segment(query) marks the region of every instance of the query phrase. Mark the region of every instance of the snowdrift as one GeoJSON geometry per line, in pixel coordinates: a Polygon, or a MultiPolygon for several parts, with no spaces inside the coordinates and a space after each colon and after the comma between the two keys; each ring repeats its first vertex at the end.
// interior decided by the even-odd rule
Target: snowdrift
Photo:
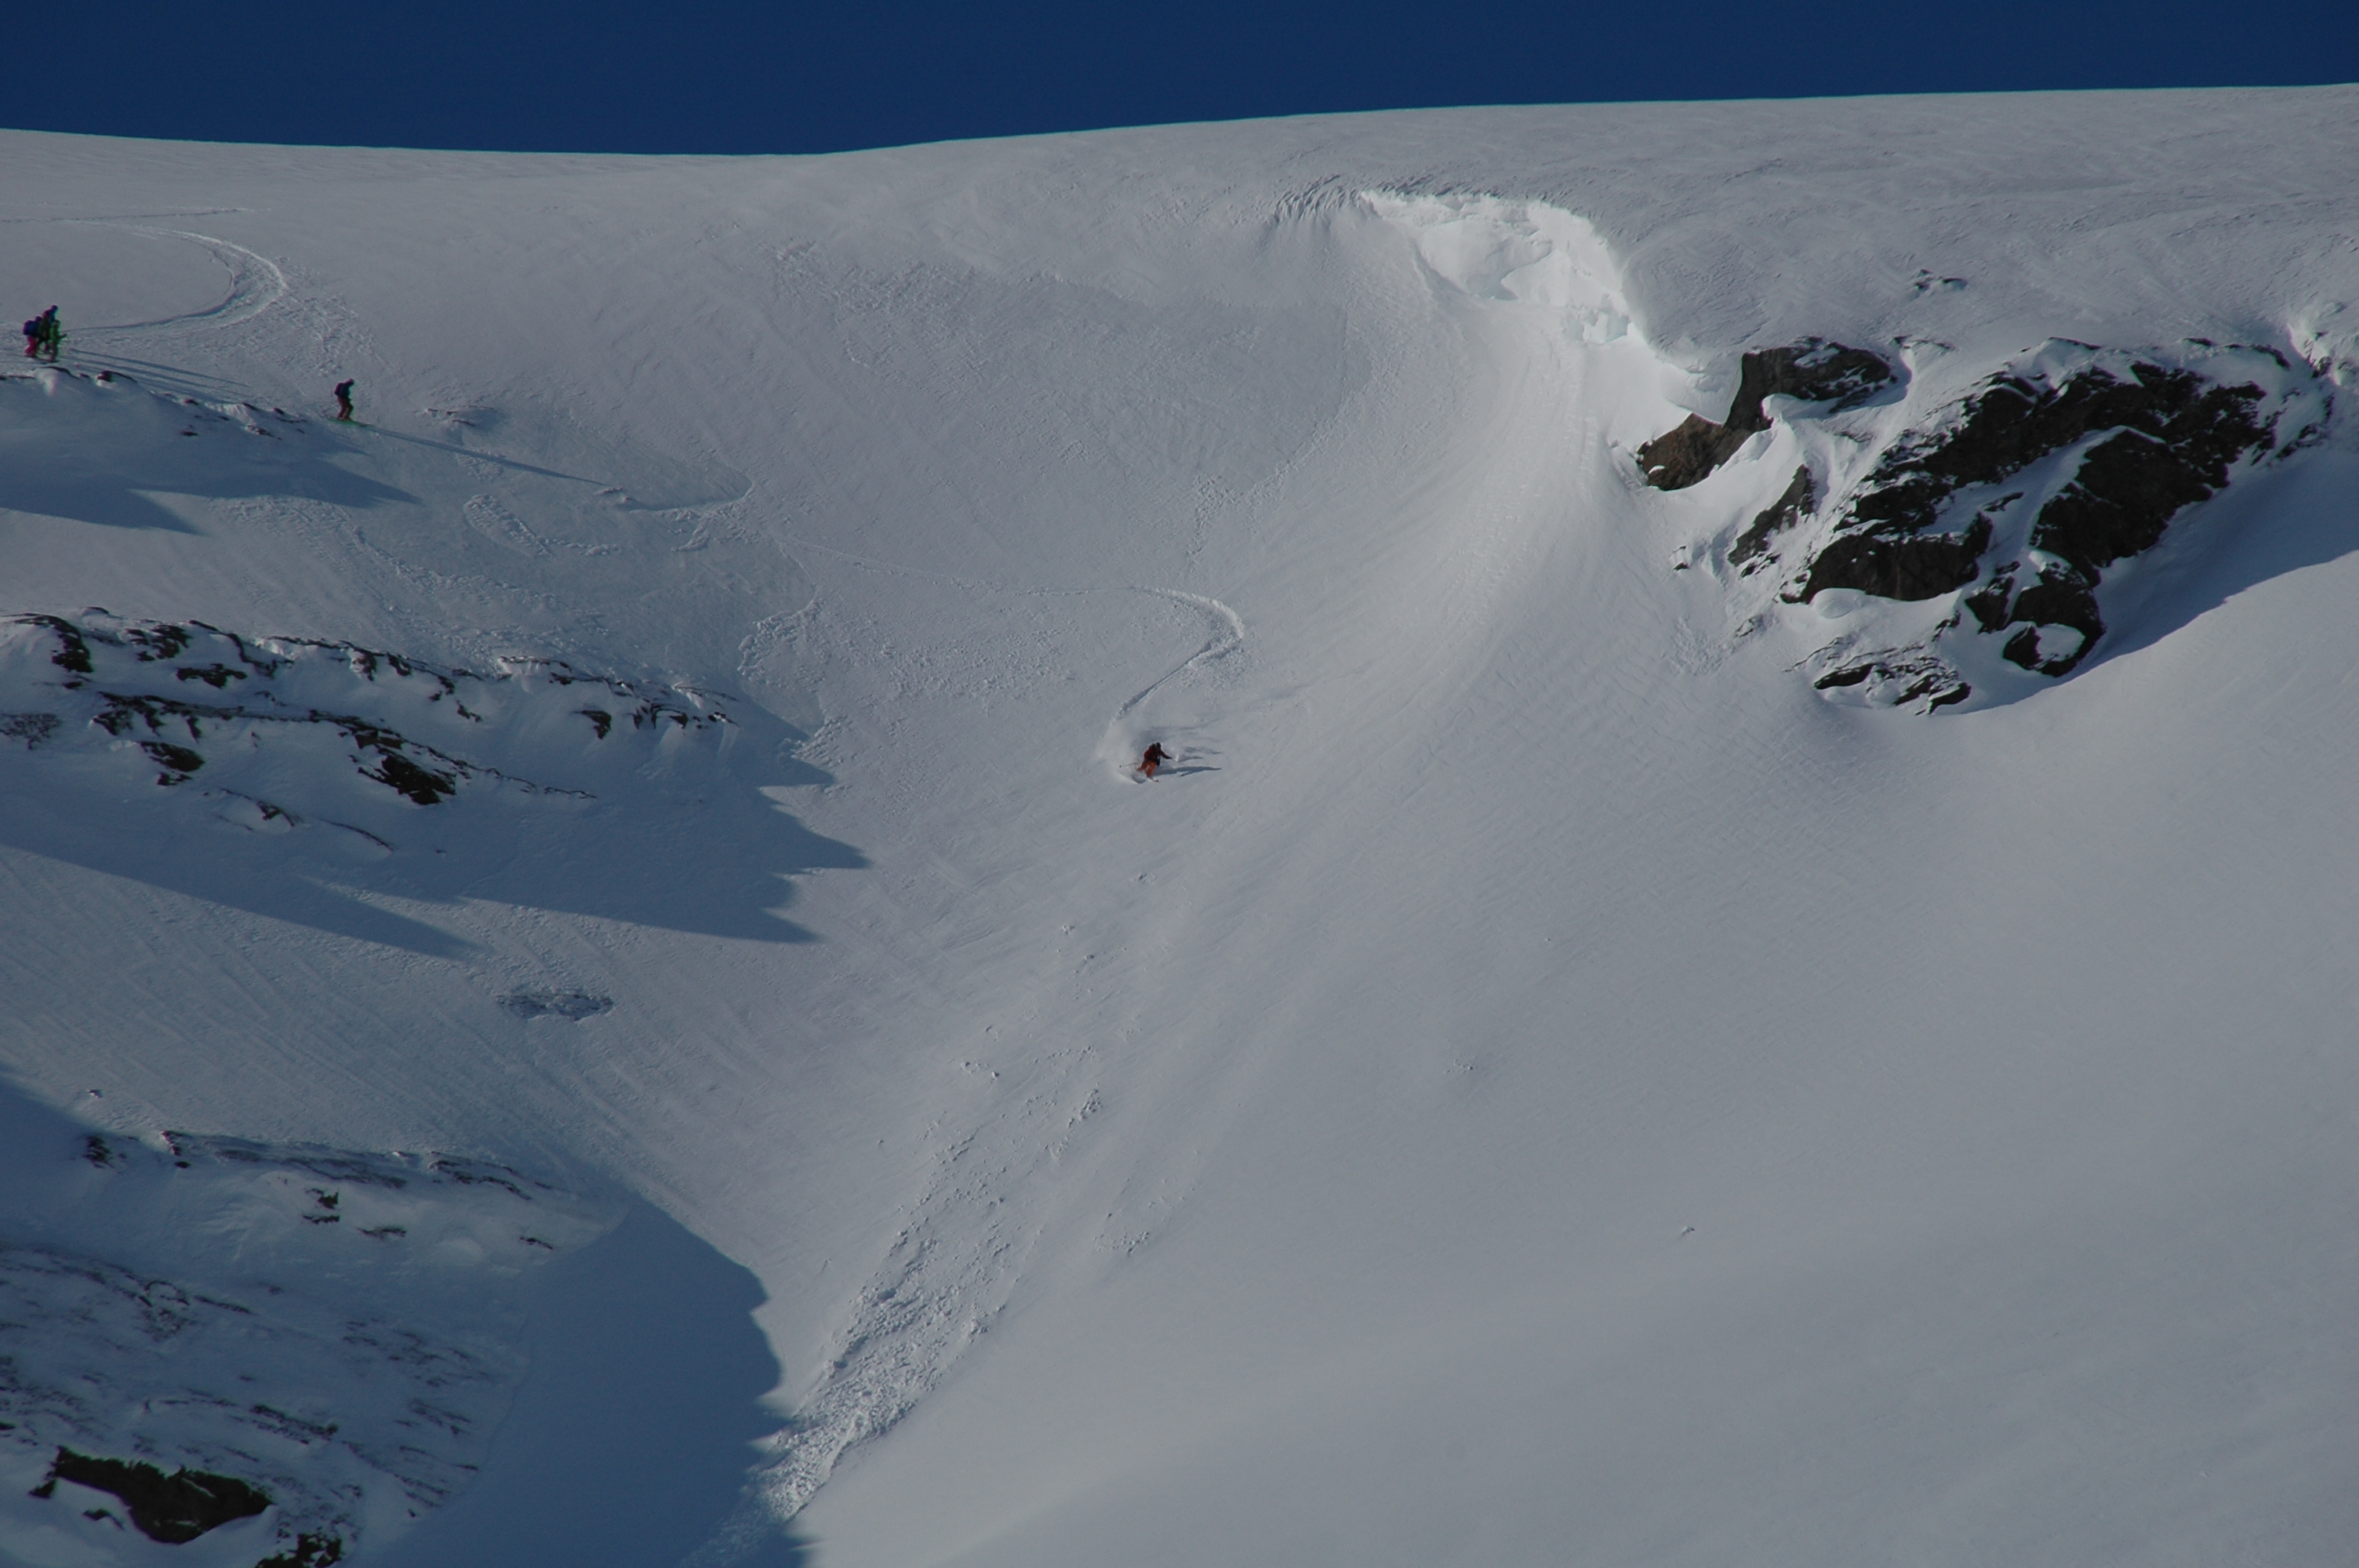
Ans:
{"type": "Polygon", "coordinates": [[[1128,132],[790,160],[558,158],[163,146],[10,135],[0,270],[68,328],[60,361],[0,373],[0,1553],[34,1563],[1047,1564],[2328,1561],[2358,1529],[2349,1463],[2354,906],[2352,593],[2359,589],[2359,186],[2347,175],[2351,90],[1430,113],[1128,132]]]}

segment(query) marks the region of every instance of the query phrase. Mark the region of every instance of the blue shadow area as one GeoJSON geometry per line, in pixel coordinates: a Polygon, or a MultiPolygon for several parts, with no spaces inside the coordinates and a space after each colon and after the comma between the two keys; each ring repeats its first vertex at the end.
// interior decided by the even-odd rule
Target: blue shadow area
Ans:
{"type": "MultiPolygon", "coordinates": [[[[751,1315],[766,1297],[755,1277],[654,1206],[635,1200],[621,1225],[595,1242],[530,1270],[512,1289],[524,1312],[529,1369],[481,1473],[468,1488],[381,1550],[366,1547],[350,1563],[381,1568],[673,1568],[693,1555],[717,1568],[815,1568],[810,1541],[778,1526],[750,1530],[745,1486],[758,1441],[783,1424],[760,1403],[779,1382],[779,1368],[751,1315]],[[703,1550],[725,1532],[727,1550],[703,1550]]],[[[106,1210],[89,1207],[92,1138],[125,1142],[25,1091],[0,1066],[0,1240],[107,1256],[128,1244],[125,1267],[156,1266],[139,1239],[105,1233],[106,1210]]],[[[202,1260],[206,1242],[184,1237],[191,1259],[202,1260]]],[[[17,1561],[0,1541],[0,1563],[17,1561]]]]}
{"type": "MultiPolygon", "coordinates": [[[[277,837],[260,836],[212,819],[177,795],[151,812],[145,804],[83,798],[47,779],[19,743],[0,739],[0,844],[291,924],[432,957],[462,957],[473,944],[423,918],[368,900],[373,892],[435,906],[476,899],[736,939],[785,943],[813,942],[815,935],[781,913],[795,898],[794,878],[817,870],[863,870],[872,863],[857,847],[813,832],[763,791],[825,784],[831,776],[792,754],[806,737],[749,704],[731,704],[745,740],[729,762],[675,786],[630,788],[578,814],[537,814],[503,799],[462,799],[422,807],[396,802],[384,837],[366,839],[332,826],[277,837]],[[370,849],[357,860],[336,851],[370,849]]],[[[180,787],[201,801],[201,781],[180,787]]]]}
{"type": "Polygon", "coordinates": [[[2240,481],[2229,492],[2171,525],[2189,534],[2183,546],[2155,564],[2155,570],[2130,593],[2099,597],[2102,609],[2118,623],[2100,643],[2086,668],[2124,656],[2148,646],[2265,581],[2359,552],[2359,455],[2331,450],[2302,452],[2280,466],[2240,481]]]}
{"type": "Polygon", "coordinates": [[[248,913],[430,957],[457,958],[473,950],[473,944],[431,925],[353,897],[282,844],[180,824],[141,821],[131,813],[103,813],[72,809],[81,803],[18,781],[11,787],[0,783],[0,845],[248,913]]]}
{"type": "Polygon", "coordinates": [[[150,496],[153,492],[220,499],[281,496],[307,498],[356,510],[416,498],[340,465],[357,448],[333,423],[257,410],[251,427],[181,394],[157,395],[129,375],[106,372],[107,382],[68,365],[49,373],[12,367],[0,379],[0,508],[114,527],[190,532],[190,527],[150,496]]]}
{"type": "MultiPolygon", "coordinates": [[[[756,1442],[781,1424],[758,1403],[778,1382],[779,1368],[750,1315],[766,1297],[756,1278],[657,1209],[639,1202],[620,1227],[594,1245],[539,1269],[525,1295],[532,1367],[483,1473],[464,1493],[388,1548],[364,1560],[374,1568],[674,1568],[737,1519],[756,1442]]],[[[783,1530],[728,1559],[734,1568],[814,1568],[810,1542],[783,1530]]]]}

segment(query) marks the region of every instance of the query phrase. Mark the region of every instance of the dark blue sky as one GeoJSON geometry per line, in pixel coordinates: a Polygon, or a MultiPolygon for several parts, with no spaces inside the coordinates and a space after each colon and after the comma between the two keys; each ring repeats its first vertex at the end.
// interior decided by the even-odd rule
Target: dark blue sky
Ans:
{"type": "Polygon", "coordinates": [[[0,123],[16,127],[201,139],[501,149],[658,152],[812,152],[931,140],[1203,119],[1437,105],[2039,89],[2314,83],[2359,80],[2359,0],[2212,0],[2212,4],[1867,0],[1464,6],[1194,0],[1188,4],[757,4],[745,0],[383,0],[221,7],[154,0],[22,0],[7,11],[11,68],[0,123]]]}

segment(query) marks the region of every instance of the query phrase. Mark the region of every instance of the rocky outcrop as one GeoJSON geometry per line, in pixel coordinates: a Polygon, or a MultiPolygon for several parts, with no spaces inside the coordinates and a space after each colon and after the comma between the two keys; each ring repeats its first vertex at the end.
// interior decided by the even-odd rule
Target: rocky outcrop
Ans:
{"type": "Polygon", "coordinates": [[[1738,564],[1747,575],[1767,562],[1767,546],[1773,535],[1795,525],[1814,510],[1817,500],[1816,483],[1808,464],[1798,467],[1792,481],[1779,499],[1756,515],[1750,525],[1731,546],[1727,555],[1731,564],[1738,564]]]}
{"type": "Polygon", "coordinates": [[[32,1495],[47,1498],[60,1479],[109,1494],[122,1501],[133,1525],[150,1540],[172,1545],[191,1541],[218,1526],[260,1514],[272,1505],[268,1494],[236,1478],[181,1467],[168,1475],[154,1465],[87,1455],[60,1445],[44,1483],[32,1495]]]}
{"type": "Polygon", "coordinates": [[[1919,651],[1889,650],[1841,662],[1820,676],[1813,683],[1818,690],[1855,689],[1876,706],[1895,707],[1923,701],[1925,712],[1964,701],[1971,694],[1971,687],[1944,661],[1919,651]]]}
{"type": "Polygon", "coordinates": [[[1846,588],[1878,597],[1907,601],[1930,599],[1973,582],[1980,572],[1982,556],[1989,545],[1992,532],[1987,521],[1978,519],[1964,535],[1940,534],[1892,536],[1864,533],[1837,535],[1813,558],[1803,584],[1793,595],[1804,602],[1827,588],[1846,588]]]}
{"type": "Polygon", "coordinates": [[[512,657],[489,673],[443,667],[354,644],[310,639],[250,637],[205,624],[142,622],[87,611],[78,619],[36,612],[0,620],[0,735],[56,762],[106,753],[146,762],[150,783],[169,788],[203,777],[200,787],[245,803],[240,815],[279,828],[366,800],[341,781],[356,780],[417,807],[439,806],[472,787],[587,799],[586,791],[534,781],[517,770],[519,739],[534,741],[523,765],[562,764],[582,749],[619,748],[633,731],[651,741],[669,732],[710,730],[729,724],[727,715],[693,696],[581,673],[557,661],[512,657]]]}
{"type": "MultiPolygon", "coordinates": [[[[1973,379],[1920,368],[1912,388],[1945,379],[1955,392],[1830,425],[1819,422],[1875,385],[1854,351],[1829,345],[1748,353],[1745,385],[1724,425],[1693,419],[1642,450],[1650,482],[1669,490],[1701,478],[1768,423],[1759,399],[1790,384],[1824,406],[1789,412],[1804,456],[1781,494],[1730,535],[1723,553],[1731,586],[1759,575],[1786,605],[1812,603],[1832,590],[1856,596],[1824,608],[1843,632],[1809,659],[1817,688],[1839,699],[1935,709],[1973,695],[1962,668],[1977,667],[2006,687],[2008,666],[2054,679],[2082,665],[2108,633],[2100,600],[2109,569],[2157,548],[2186,510],[2220,493],[2242,469],[2297,447],[2322,427],[2330,395],[2312,374],[2272,349],[2190,342],[2172,351],[2126,351],[2055,341],[1973,379]]],[[[1748,631],[1778,615],[1773,605],[1745,620],[1748,631]]]]}
{"type": "Polygon", "coordinates": [[[2008,659],[2047,676],[2068,674],[2095,646],[2105,628],[2093,594],[2105,567],[2155,546],[2176,514],[2224,488],[2234,464],[2275,449],[2261,385],[2213,384],[2194,371],[2140,357],[2120,371],[2096,362],[2061,372],[2006,372],[1990,378],[1930,429],[1908,433],[1892,444],[1851,497],[1832,533],[1819,545],[1788,597],[1803,602],[1833,587],[1898,600],[1924,600],[1982,582],[1966,602],[1981,632],[2005,634],[2008,659]],[[1948,503],[1963,491],[2006,482],[2060,456],[2070,467],[2070,478],[2040,506],[2026,538],[1995,551],[1995,513],[1978,514],[1962,530],[1940,526],[1948,503]]]}
{"type": "Polygon", "coordinates": [[[1647,483],[1665,491],[1681,490],[1701,481],[1732,457],[1752,436],[1770,427],[1764,400],[1777,395],[1805,402],[1848,407],[1896,379],[1890,366],[1877,354],[1812,338],[1792,345],[1746,352],[1742,358],[1739,385],[1726,417],[1717,424],[1692,414],[1672,430],[1639,448],[1638,462],[1647,483]]]}

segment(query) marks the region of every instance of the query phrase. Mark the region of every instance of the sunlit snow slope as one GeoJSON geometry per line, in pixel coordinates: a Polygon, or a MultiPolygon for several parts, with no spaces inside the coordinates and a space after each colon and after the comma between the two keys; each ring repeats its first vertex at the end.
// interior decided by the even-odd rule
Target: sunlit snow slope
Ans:
{"type": "Polygon", "coordinates": [[[64,351],[0,380],[0,1557],[32,1563],[1025,1564],[2323,1564],[2359,1541],[2354,1036],[2359,1036],[2359,90],[1451,112],[1188,127],[797,159],[576,159],[0,138],[4,308],[60,308],[64,351]],[[131,1496],[188,1471],[192,1538],[131,1496]]]}

